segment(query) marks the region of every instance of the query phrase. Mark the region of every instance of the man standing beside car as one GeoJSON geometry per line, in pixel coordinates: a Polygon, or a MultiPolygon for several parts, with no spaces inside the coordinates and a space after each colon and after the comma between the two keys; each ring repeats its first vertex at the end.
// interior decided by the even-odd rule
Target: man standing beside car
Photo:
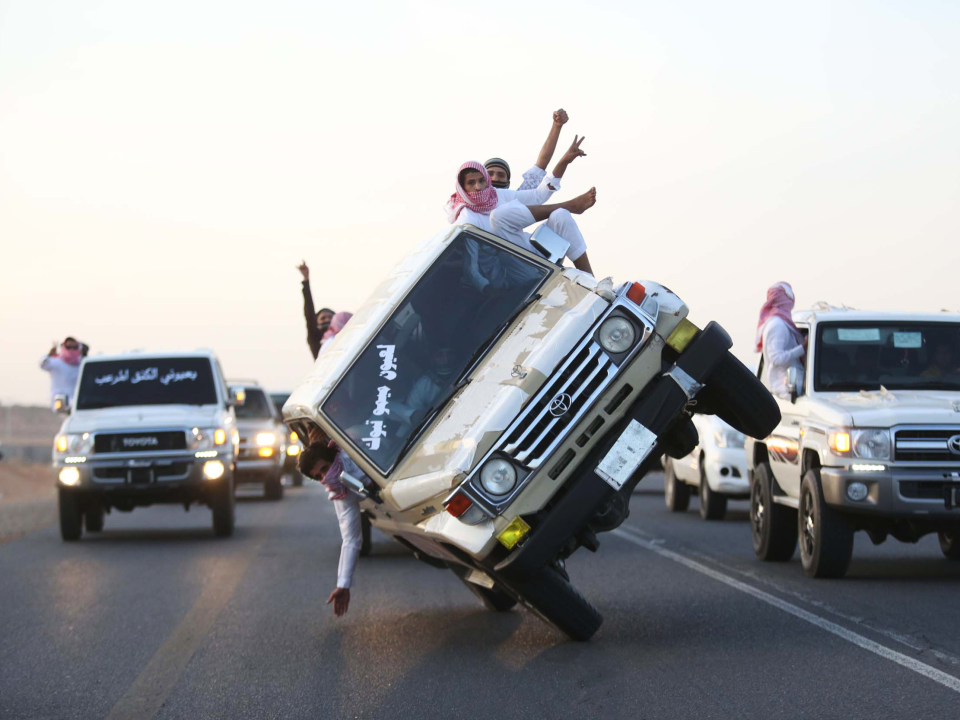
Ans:
{"type": "Polygon", "coordinates": [[[304,302],[304,312],[307,328],[307,341],[314,359],[318,356],[321,347],[324,342],[324,336],[327,331],[334,316],[333,310],[323,307],[319,312],[315,312],[309,280],[309,269],[304,259],[297,268],[303,276],[302,287],[304,302]]]}

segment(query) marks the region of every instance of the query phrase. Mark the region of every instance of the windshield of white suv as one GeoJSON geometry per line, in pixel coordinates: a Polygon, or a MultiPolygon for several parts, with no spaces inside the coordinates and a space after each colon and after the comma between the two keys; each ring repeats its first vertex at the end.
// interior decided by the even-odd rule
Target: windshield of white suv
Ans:
{"type": "Polygon", "coordinates": [[[273,417],[270,407],[270,401],[261,389],[247,387],[245,390],[245,401],[243,405],[239,405],[235,407],[235,412],[237,419],[270,419],[273,417]]]}
{"type": "Polygon", "coordinates": [[[218,402],[210,360],[202,357],[185,357],[181,358],[128,359],[104,361],[88,360],[84,364],[79,384],[76,409],[86,410],[117,406],[181,404],[196,405],[214,404],[218,402]]]}
{"type": "Polygon", "coordinates": [[[418,435],[461,385],[462,377],[474,365],[498,333],[520,312],[549,274],[548,268],[465,232],[455,238],[415,286],[346,373],[321,408],[323,413],[352,441],[357,449],[386,474],[418,435]]]}
{"type": "Polygon", "coordinates": [[[954,323],[821,323],[818,328],[815,367],[816,391],[877,390],[882,386],[888,389],[960,390],[960,324],[954,323]]]}

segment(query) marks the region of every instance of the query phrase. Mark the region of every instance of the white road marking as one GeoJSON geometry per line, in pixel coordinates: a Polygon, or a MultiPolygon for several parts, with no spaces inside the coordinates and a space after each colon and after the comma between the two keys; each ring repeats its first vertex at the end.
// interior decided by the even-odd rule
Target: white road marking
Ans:
{"type": "Polygon", "coordinates": [[[902,653],[893,650],[824,618],[680,554],[665,548],[656,542],[642,538],[622,528],[612,531],[617,536],[695,571],[714,579],[820,628],[859,647],[911,670],[955,692],[960,694],[960,679],[902,653]]]}

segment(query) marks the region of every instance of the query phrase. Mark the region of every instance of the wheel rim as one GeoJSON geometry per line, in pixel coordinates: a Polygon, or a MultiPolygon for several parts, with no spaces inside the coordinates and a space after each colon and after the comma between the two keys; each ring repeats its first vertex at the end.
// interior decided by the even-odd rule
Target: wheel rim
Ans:
{"type": "Polygon", "coordinates": [[[751,501],[751,522],[754,535],[757,539],[761,538],[764,530],[765,516],[765,503],[763,497],[762,489],[757,485],[751,501]]]}
{"type": "Polygon", "coordinates": [[[814,548],[816,524],[816,512],[813,504],[811,494],[808,492],[803,494],[801,502],[800,523],[801,521],[801,548],[805,556],[809,558],[813,556],[814,548]]]}

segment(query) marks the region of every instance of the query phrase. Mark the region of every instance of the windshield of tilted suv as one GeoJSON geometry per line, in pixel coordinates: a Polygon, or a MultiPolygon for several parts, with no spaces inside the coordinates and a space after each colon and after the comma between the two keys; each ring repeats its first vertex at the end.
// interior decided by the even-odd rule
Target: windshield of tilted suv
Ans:
{"type": "Polygon", "coordinates": [[[877,390],[882,386],[888,389],[960,390],[960,324],[943,322],[915,323],[858,322],[854,323],[823,323],[818,326],[815,367],[816,391],[831,391],[877,390]]]}
{"type": "Polygon", "coordinates": [[[218,402],[210,360],[206,358],[186,357],[182,358],[129,359],[105,361],[87,361],[83,367],[78,391],[76,409],[86,410],[117,406],[182,404],[197,405],[214,404],[218,402]]]}
{"type": "Polygon", "coordinates": [[[497,335],[523,308],[550,273],[546,267],[468,233],[462,233],[453,240],[415,286],[346,373],[320,409],[380,471],[387,473],[461,384],[462,379],[497,335]]]}
{"type": "Polygon", "coordinates": [[[245,388],[245,403],[234,408],[237,419],[271,419],[273,416],[269,405],[270,401],[262,390],[254,388],[245,388]]]}

